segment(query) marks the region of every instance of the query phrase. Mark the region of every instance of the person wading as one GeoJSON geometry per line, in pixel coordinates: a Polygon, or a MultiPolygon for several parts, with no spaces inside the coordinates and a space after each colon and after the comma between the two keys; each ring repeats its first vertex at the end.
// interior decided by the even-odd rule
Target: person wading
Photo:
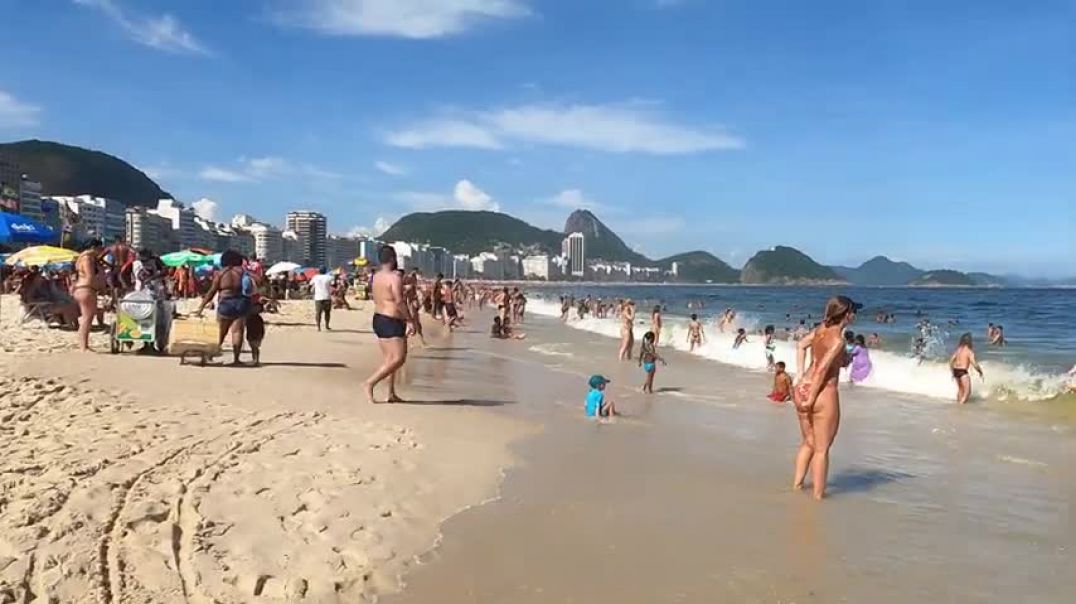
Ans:
{"type": "Polygon", "coordinates": [[[372,278],[371,288],[375,309],[372,325],[383,357],[382,365],[364,382],[364,389],[369,402],[376,403],[374,392],[377,385],[388,377],[389,383],[388,397],[385,402],[402,402],[395,389],[396,373],[405,363],[407,358],[407,338],[414,330],[414,321],[404,295],[403,278],[397,270],[397,258],[395,250],[390,246],[383,246],[379,253],[379,268],[372,278]]]}

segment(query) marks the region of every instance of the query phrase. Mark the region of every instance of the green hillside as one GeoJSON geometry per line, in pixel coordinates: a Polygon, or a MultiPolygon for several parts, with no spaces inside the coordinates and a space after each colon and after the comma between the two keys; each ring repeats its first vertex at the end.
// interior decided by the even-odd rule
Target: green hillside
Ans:
{"type": "Polygon", "coordinates": [[[977,285],[976,281],[967,274],[953,270],[944,269],[942,270],[928,271],[912,281],[907,285],[918,287],[947,286],[968,287],[977,285]]]}
{"type": "Polygon", "coordinates": [[[675,262],[678,266],[678,281],[701,283],[738,283],[740,279],[740,272],[710,253],[703,251],[692,251],[661,259],[656,263],[667,270],[675,262]]]}
{"type": "Polygon", "coordinates": [[[0,155],[14,160],[31,179],[42,182],[44,195],[76,195],[87,194],[115,199],[129,205],[155,206],[158,199],[172,197],[145,174],[127,162],[105,153],[48,141],[28,140],[16,142],[0,144],[0,155]]]}
{"type": "Polygon", "coordinates": [[[614,232],[609,228],[589,210],[574,210],[565,223],[564,233],[569,234],[575,232],[583,233],[586,238],[586,257],[590,259],[602,259],[608,261],[624,261],[642,265],[653,264],[649,259],[633,250],[614,232]]]}
{"type": "Polygon", "coordinates": [[[442,211],[431,213],[414,213],[403,217],[379,237],[385,241],[408,241],[444,247],[455,253],[465,253],[471,255],[504,247],[515,249],[528,248],[548,253],[560,253],[563,235],[554,231],[536,228],[523,221],[501,213],[481,211],[442,211]]]}
{"type": "Polygon", "coordinates": [[[741,272],[741,282],[749,284],[773,284],[778,285],[842,283],[847,281],[832,269],[816,262],[805,254],[793,248],[784,246],[776,246],[775,248],[758,252],[746,263],[741,272]]]}
{"type": "Polygon", "coordinates": [[[855,268],[845,267],[830,267],[854,285],[882,286],[903,286],[921,275],[923,271],[906,262],[896,262],[884,256],[876,256],[855,268]]]}

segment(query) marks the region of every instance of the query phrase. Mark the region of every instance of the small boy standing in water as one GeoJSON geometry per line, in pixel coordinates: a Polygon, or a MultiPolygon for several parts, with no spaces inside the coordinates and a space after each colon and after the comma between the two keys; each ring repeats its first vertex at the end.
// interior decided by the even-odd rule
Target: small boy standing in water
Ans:
{"type": "Polygon", "coordinates": [[[767,396],[770,400],[776,403],[782,403],[791,400],[792,384],[792,380],[785,370],[786,366],[783,360],[775,363],[774,367],[775,373],[773,387],[773,391],[767,396]]]}
{"type": "Polygon", "coordinates": [[[586,398],[585,409],[585,413],[587,417],[610,417],[618,415],[614,404],[611,400],[607,400],[605,396],[605,390],[607,385],[610,381],[602,375],[593,375],[589,380],[589,384],[590,390],[586,398]]]}
{"type": "Polygon", "coordinates": [[[667,364],[663,358],[656,352],[656,337],[654,331],[648,331],[643,338],[638,359],[639,366],[643,368],[646,376],[642,390],[645,393],[653,393],[653,382],[656,371],[656,362],[660,360],[663,364],[667,364]]]}

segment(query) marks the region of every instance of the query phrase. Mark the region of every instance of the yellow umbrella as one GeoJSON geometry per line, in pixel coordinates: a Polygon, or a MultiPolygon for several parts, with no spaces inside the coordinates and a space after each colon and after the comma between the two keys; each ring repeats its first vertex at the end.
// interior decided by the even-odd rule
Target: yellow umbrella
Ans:
{"type": "Polygon", "coordinates": [[[360,267],[365,266],[368,264],[368,259],[364,257],[359,257],[355,259],[354,258],[353,264],[360,267]]]}
{"type": "Polygon", "coordinates": [[[17,265],[28,266],[43,266],[54,263],[67,262],[75,260],[80,253],[72,250],[51,246],[35,246],[26,248],[13,254],[6,259],[5,264],[13,266],[17,265]]]}

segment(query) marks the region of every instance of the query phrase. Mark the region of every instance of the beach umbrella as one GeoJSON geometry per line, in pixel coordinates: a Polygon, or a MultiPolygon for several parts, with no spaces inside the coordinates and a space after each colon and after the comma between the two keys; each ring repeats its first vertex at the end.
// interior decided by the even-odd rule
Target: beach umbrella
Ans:
{"type": "Polygon", "coordinates": [[[266,271],[266,275],[273,275],[283,273],[287,273],[295,270],[301,268],[298,264],[290,262],[278,262],[272,266],[266,271]]]}
{"type": "Polygon", "coordinates": [[[183,250],[161,256],[162,263],[170,267],[176,267],[188,265],[192,265],[197,266],[211,262],[210,258],[204,255],[188,250],[183,250]]]}
{"type": "Polygon", "coordinates": [[[363,257],[358,257],[353,260],[353,263],[355,266],[362,267],[366,266],[369,262],[367,258],[363,257]]]}
{"type": "Polygon", "coordinates": [[[0,212],[0,243],[36,243],[40,244],[57,241],[60,234],[52,228],[18,214],[0,212]]]}
{"type": "Polygon", "coordinates": [[[319,274],[321,269],[312,267],[306,267],[296,271],[297,277],[301,280],[308,280],[319,274]]]}
{"type": "Polygon", "coordinates": [[[78,257],[79,253],[75,251],[51,246],[36,246],[26,248],[9,256],[4,263],[10,266],[45,266],[49,264],[60,262],[69,262],[73,261],[78,257]]]}

